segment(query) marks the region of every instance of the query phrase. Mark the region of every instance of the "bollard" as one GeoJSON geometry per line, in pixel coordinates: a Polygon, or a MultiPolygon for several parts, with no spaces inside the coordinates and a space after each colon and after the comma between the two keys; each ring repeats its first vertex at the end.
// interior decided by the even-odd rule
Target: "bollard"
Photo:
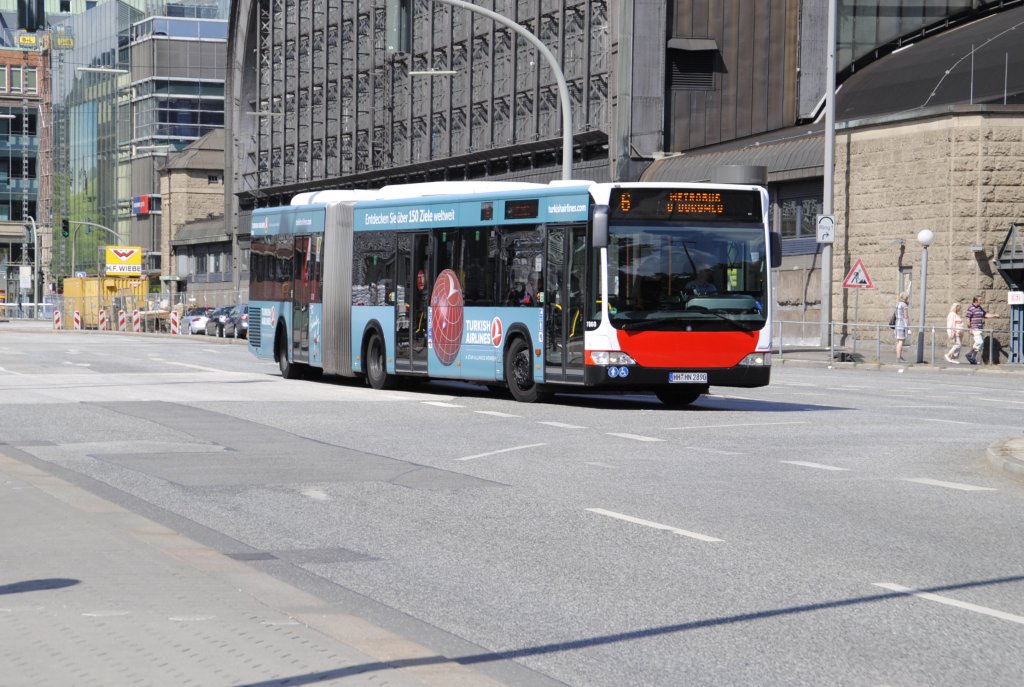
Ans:
{"type": "Polygon", "coordinates": [[[100,309],[98,312],[98,331],[106,331],[107,327],[107,313],[105,309],[100,309]]]}
{"type": "Polygon", "coordinates": [[[140,333],[141,329],[141,320],[140,311],[136,310],[133,310],[132,315],[132,331],[135,333],[140,333]]]}
{"type": "Polygon", "coordinates": [[[81,318],[80,311],[76,310],[73,313],[73,326],[74,330],[81,330],[81,318]]]}
{"type": "Polygon", "coordinates": [[[59,310],[54,310],[53,317],[54,330],[61,330],[62,326],[61,311],[59,310]]]}
{"type": "Polygon", "coordinates": [[[170,314],[170,332],[172,335],[176,335],[180,334],[179,329],[178,313],[176,310],[172,310],[170,314]]]}
{"type": "Polygon", "coordinates": [[[124,310],[120,310],[118,316],[118,332],[125,332],[127,327],[126,322],[126,313],[124,310]]]}

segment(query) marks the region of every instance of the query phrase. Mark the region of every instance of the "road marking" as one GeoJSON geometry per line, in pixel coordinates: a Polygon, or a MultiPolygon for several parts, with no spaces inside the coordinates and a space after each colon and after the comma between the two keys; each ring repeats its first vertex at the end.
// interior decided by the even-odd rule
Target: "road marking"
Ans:
{"type": "Polygon", "coordinates": [[[427,405],[439,407],[456,408],[461,408],[465,406],[461,405],[455,404],[445,402],[437,401],[423,401],[422,404],[427,405]]]}
{"type": "Polygon", "coordinates": [[[533,444],[514,447],[473,455],[455,459],[457,461],[465,461],[516,451],[529,449],[547,445],[544,443],[536,443],[538,444],[533,444]]]}
{"type": "Polygon", "coordinates": [[[1017,615],[966,602],[960,601],[939,595],[921,591],[892,583],[872,583],[876,586],[892,591],[914,596],[959,608],[1020,624],[1024,624],[1024,616],[1017,615]]]}
{"type": "Polygon", "coordinates": [[[966,491],[995,491],[997,489],[960,483],[942,481],[925,478],[904,478],[905,481],[913,482],[922,484],[942,487],[966,491]]]}
{"type": "Polygon", "coordinates": [[[594,461],[585,461],[585,464],[593,466],[611,469],[617,469],[617,466],[610,465],[605,463],[594,461]]]}
{"type": "Polygon", "coordinates": [[[598,508],[588,508],[587,511],[636,524],[667,531],[683,536],[707,542],[721,542],[723,540],[705,535],[634,517],[619,513],[598,508]]]}
{"type": "Polygon", "coordinates": [[[848,468],[839,467],[822,464],[811,462],[782,460],[781,463],[812,468],[833,471],[849,471],[848,468]]]}
{"type": "Polygon", "coordinates": [[[696,426],[689,426],[666,428],[670,430],[686,430],[709,429],[747,427],[769,426],[790,425],[796,425],[811,424],[806,421],[794,421],[790,422],[772,422],[750,423],[734,423],[696,426]]]}
{"type": "Polygon", "coordinates": [[[550,426],[558,428],[571,429],[585,429],[586,427],[582,426],[559,422],[551,421],[539,421],[538,424],[550,426]]]}
{"type": "Polygon", "coordinates": [[[509,418],[517,418],[522,416],[518,415],[496,411],[476,410],[475,413],[480,414],[498,417],[509,418]]]}
{"type": "Polygon", "coordinates": [[[998,399],[978,397],[976,400],[992,402],[1003,404],[1004,403],[1020,404],[1024,404],[1024,401],[1020,401],[1003,399],[998,399]]]}
{"type": "Polygon", "coordinates": [[[225,372],[225,370],[203,366],[198,365],[179,362],[170,361],[166,361],[166,364],[171,365],[175,365],[198,370],[203,371],[220,373],[225,372]]]}
{"type": "Polygon", "coordinates": [[[628,433],[606,433],[610,436],[613,436],[621,438],[644,442],[661,442],[665,441],[664,439],[649,437],[641,435],[637,435],[628,433]]]}
{"type": "Polygon", "coordinates": [[[976,424],[971,422],[950,420],[934,418],[924,418],[925,421],[938,422],[946,423],[950,424],[971,425],[976,424]]]}
{"type": "Polygon", "coordinates": [[[302,495],[314,500],[323,501],[327,501],[330,497],[323,491],[319,489],[306,489],[301,492],[302,495]]]}
{"type": "Polygon", "coordinates": [[[743,452],[723,450],[721,449],[714,449],[703,446],[694,446],[681,446],[680,449],[686,451],[686,450],[699,452],[723,455],[744,455],[743,452]]]}
{"type": "Polygon", "coordinates": [[[886,409],[943,409],[948,408],[948,406],[940,405],[886,405],[886,409]]]}

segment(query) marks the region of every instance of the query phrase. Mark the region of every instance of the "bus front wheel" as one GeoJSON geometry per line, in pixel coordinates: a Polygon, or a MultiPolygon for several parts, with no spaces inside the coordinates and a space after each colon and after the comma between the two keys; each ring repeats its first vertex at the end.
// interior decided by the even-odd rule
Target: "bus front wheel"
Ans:
{"type": "Polygon", "coordinates": [[[707,392],[707,388],[703,387],[697,388],[671,388],[659,390],[655,394],[663,404],[670,407],[683,407],[688,406],[694,402],[703,394],[707,392]]]}
{"type": "Polygon", "coordinates": [[[394,376],[387,374],[386,347],[382,336],[378,333],[373,333],[367,344],[365,360],[367,381],[370,387],[377,390],[386,390],[394,387],[395,383],[394,376]]]}
{"type": "Polygon", "coordinates": [[[551,396],[540,391],[533,377],[533,358],[532,353],[526,341],[520,337],[510,343],[506,351],[504,364],[506,383],[509,391],[514,399],[519,402],[531,403],[545,400],[551,396]]]}

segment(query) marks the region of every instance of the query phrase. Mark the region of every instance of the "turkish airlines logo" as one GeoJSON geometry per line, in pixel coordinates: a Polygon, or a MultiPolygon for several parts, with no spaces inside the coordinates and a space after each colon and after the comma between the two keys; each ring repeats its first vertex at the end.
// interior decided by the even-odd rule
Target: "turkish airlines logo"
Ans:
{"type": "Polygon", "coordinates": [[[503,338],[503,326],[500,318],[495,317],[492,321],[491,326],[491,336],[493,347],[499,347],[503,338]]]}
{"type": "Polygon", "coordinates": [[[129,249],[111,248],[109,251],[123,262],[125,262],[128,260],[138,252],[137,249],[129,249]]]}

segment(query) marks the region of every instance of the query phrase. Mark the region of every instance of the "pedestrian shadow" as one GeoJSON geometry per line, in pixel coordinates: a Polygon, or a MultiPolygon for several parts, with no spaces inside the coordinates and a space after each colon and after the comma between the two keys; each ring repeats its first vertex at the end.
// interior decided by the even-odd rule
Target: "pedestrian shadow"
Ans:
{"type": "Polygon", "coordinates": [[[921,592],[937,593],[1024,581],[1024,574],[934,587],[883,593],[720,617],[612,634],[601,635],[572,641],[543,644],[531,647],[450,657],[440,655],[366,663],[342,668],[245,684],[237,687],[273,687],[281,685],[310,685],[369,672],[410,668],[450,663],[465,666],[579,650],[602,645],[639,640],[720,626],[758,621],[773,618],[902,599],[921,592]]]}
{"type": "Polygon", "coordinates": [[[59,589],[76,585],[81,583],[81,580],[66,578],[47,578],[49,579],[28,580],[4,585],[0,585],[0,595],[59,589]]]}

